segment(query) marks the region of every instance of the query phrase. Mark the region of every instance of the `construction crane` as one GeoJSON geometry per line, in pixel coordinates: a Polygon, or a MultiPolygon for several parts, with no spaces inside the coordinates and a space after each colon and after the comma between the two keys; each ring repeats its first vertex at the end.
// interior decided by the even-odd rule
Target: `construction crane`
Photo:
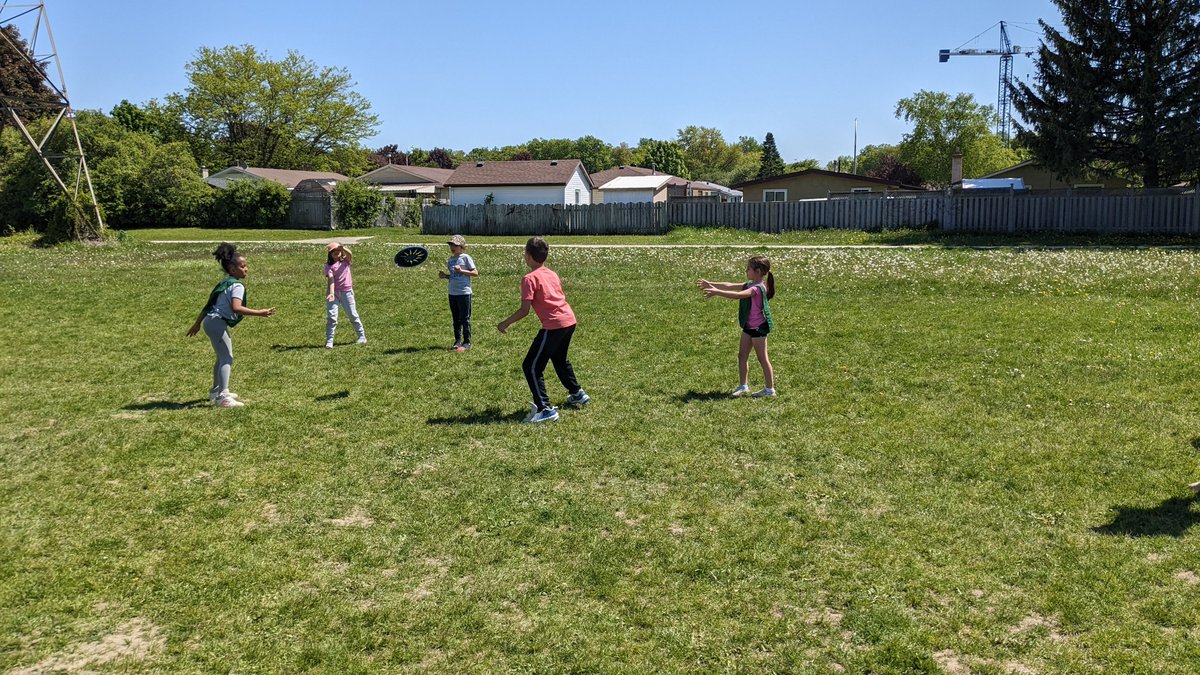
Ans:
{"type": "Polygon", "coordinates": [[[1008,35],[1005,21],[999,21],[1001,44],[1001,49],[964,49],[960,48],[939,50],[939,62],[945,63],[953,56],[1000,56],[1000,62],[997,107],[998,119],[997,134],[1001,136],[1003,142],[1007,144],[1010,140],[1011,112],[1010,88],[1012,77],[1013,56],[1022,53],[1021,47],[1012,45],[1008,35]]]}

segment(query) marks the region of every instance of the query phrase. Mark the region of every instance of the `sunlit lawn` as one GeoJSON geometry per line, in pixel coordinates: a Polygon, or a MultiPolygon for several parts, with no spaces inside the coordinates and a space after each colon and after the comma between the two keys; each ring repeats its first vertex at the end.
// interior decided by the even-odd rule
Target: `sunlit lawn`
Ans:
{"type": "MultiPolygon", "coordinates": [[[[536,428],[520,424],[528,393],[518,367],[536,327],[533,317],[500,336],[493,326],[517,306],[519,251],[472,239],[477,264],[474,350],[454,354],[438,245],[423,268],[395,269],[391,241],[441,241],[412,231],[382,232],[354,249],[355,287],[370,343],[358,348],[345,324],[335,351],[323,350],[322,246],[289,242],[247,244],[249,305],[278,307],[273,319],[248,318],[234,330],[233,385],[249,406],[219,411],[205,404],[213,355],[205,337],[183,337],[219,273],[209,245],[152,245],[149,239],[274,238],[224,230],[170,237],[135,231],[111,247],[34,248],[25,235],[0,243],[5,318],[0,330],[0,670],[351,672],[426,671],[773,672],[1194,672],[1200,657],[1200,509],[1184,485],[1197,479],[1200,254],[1189,250],[771,249],[779,290],[770,345],[781,397],[772,401],[725,398],[736,383],[736,303],[699,296],[696,277],[736,280],[750,252],[741,248],[553,249],[550,258],[580,319],[571,355],[593,405],[536,428]]],[[[738,234],[730,243],[848,243],[831,234],[778,238],[738,234]]],[[[692,229],[650,242],[721,243],[692,229]]]]}

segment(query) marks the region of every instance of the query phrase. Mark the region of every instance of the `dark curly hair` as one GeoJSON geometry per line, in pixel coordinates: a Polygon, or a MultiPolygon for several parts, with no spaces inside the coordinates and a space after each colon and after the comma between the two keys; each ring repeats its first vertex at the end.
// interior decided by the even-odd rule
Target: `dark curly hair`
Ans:
{"type": "Polygon", "coordinates": [[[528,253],[533,260],[539,263],[544,263],[548,256],[549,246],[541,237],[532,237],[527,242],[525,246],[525,252],[528,253]]]}
{"type": "Polygon", "coordinates": [[[216,259],[219,263],[224,271],[229,272],[231,265],[235,264],[240,255],[238,252],[236,245],[227,242],[219,245],[213,254],[216,259]]]}

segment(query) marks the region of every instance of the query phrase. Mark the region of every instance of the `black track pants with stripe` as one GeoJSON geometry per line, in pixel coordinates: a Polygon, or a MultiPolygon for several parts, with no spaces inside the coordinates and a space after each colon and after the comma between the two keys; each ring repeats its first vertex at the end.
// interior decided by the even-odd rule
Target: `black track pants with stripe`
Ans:
{"type": "Polygon", "coordinates": [[[559,329],[540,329],[529,349],[523,363],[522,369],[531,391],[533,404],[538,410],[545,410],[551,407],[543,376],[547,362],[552,362],[559,380],[571,395],[577,394],[581,389],[576,380],[572,365],[568,359],[568,349],[576,325],[559,329]]]}

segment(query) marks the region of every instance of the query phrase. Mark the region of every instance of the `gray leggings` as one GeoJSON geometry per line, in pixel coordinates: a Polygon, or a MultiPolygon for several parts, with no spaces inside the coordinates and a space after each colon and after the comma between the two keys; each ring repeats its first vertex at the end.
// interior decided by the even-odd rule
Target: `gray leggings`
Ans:
{"type": "Polygon", "coordinates": [[[223,319],[208,314],[203,320],[203,330],[209,338],[217,358],[213,368],[213,391],[220,393],[228,390],[233,356],[232,341],[228,326],[223,319]]]}

